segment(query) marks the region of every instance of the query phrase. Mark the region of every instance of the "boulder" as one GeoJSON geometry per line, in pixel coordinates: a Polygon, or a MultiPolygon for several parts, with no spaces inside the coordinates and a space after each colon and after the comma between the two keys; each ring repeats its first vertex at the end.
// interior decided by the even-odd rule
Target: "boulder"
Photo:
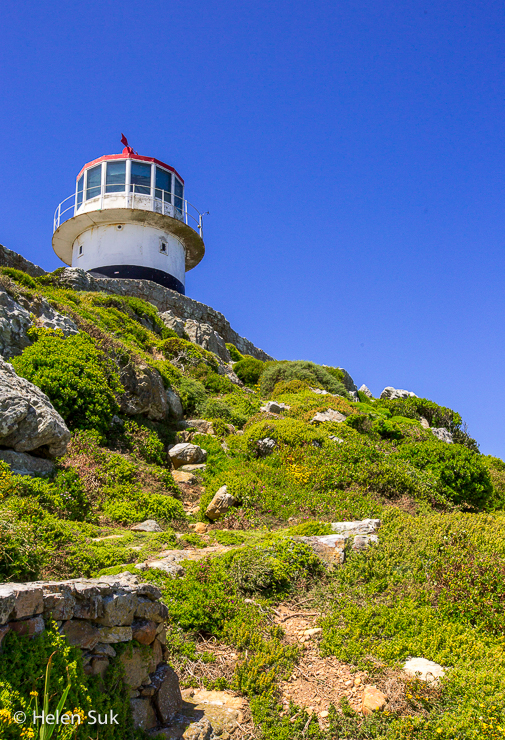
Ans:
{"type": "Polygon", "coordinates": [[[152,652],[148,649],[141,647],[129,647],[122,652],[119,659],[123,666],[124,670],[124,681],[129,688],[136,689],[146,680],[150,672],[152,657],[152,652]]]}
{"type": "Polygon", "coordinates": [[[132,630],[131,626],[115,626],[111,627],[103,626],[98,628],[98,638],[97,642],[109,644],[112,643],[132,641],[132,630]]]}
{"type": "Polygon", "coordinates": [[[159,524],[154,520],[145,520],[145,521],[132,526],[131,530],[135,531],[150,532],[161,532],[163,531],[159,524]]]}
{"type": "Polygon", "coordinates": [[[264,406],[260,408],[260,411],[268,413],[279,414],[285,411],[290,410],[290,406],[284,403],[279,403],[275,401],[269,401],[264,406]]]}
{"type": "Polygon", "coordinates": [[[46,271],[15,252],[1,245],[0,246],[0,265],[6,267],[10,267],[24,272],[32,277],[39,277],[45,275],[46,271]]]}
{"type": "Polygon", "coordinates": [[[156,713],[148,697],[135,697],[130,700],[130,704],[132,715],[133,727],[146,731],[155,727],[158,723],[156,713]]]}
{"type": "Polygon", "coordinates": [[[203,472],[206,468],[206,464],[188,464],[190,465],[185,465],[181,466],[179,470],[185,472],[190,472],[197,471],[199,470],[203,472]]]}
{"type": "Polygon", "coordinates": [[[185,422],[186,428],[190,427],[196,429],[197,432],[201,434],[214,434],[214,430],[211,422],[206,420],[200,419],[189,419],[185,422]]]}
{"type": "Polygon", "coordinates": [[[134,616],[137,606],[137,598],[135,594],[131,593],[117,593],[103,597],[103,609],[102,616],[95,618],[96,623],[109,627],[118,626],[131,625],[133,621],[134,616]]]}
{"type": "Polygon", "coordinates": [[[143,645],[149,645],[155,640],[158,625],[152,621],[143,620],[134,623],[132,626],[133,639],[143,645]]]}
{"type": "Polygon", "coordinates": [[[197,464],[205,462],[207,456],[207,452],[198,446],[190,443],[181,443],[176,445],[169,450],[168,454],[174,468],[177,469],[188,464],[197,464]]]}
{"type": "Polygon", "coordinates": [[[130,416],[139,414],[146,415],[150,420],[160,421],[166,419],[169,413],[169,403],[167,393],[160,374],[156,369],[150,367],[145,363],[141,362],[137,366],[130,362],[119,369],[120,379],[125,391],[119,395],[118,399],[122,413],[130,416]]]}
{"type": "Polygon", "coordinates": [[[164,622],[168,616],[168,609],[165,604],[158,601],[152,601],[147,598],[138,598],[137,608],[135,614],[136,619],[141,620],[152,621],[158,623],[164,622]]]}
{"type": "Polygon", "coordinates": [[[17,452],[27,452],[42,448],[52,457],[63,455],[70,440],[70,433],[62,418],[54,408],[45,394],[33,384],[17,375],[12,366],[0,359],[0,446],[12,448],[17,452]]]}
{"type": "Polygon", "coordinates": [[[329,409],[325,412],[317,412],[311,420],[311,423],[334,422],[342,422],[346,419],[345,415],[340,412],[333,409],[329,409]]]}
{"type": "Polygon", "coordinates": [[[175,672],[169,665],[165,664],[160,666],[156,671],[152,679],[151,684],[158,691],[155,695],[155,705],[161,720],[163,724],[170,722],[174,717],[182,708],[182,699],[178,677],[175,672]]]}
{"type": "Polygon", "coordinates": [[[429,429],[430,427],[428,420],[426,418],[421,416],[420,418],[420,422],[421,426],[425,429],[429,429]]]}
{"type": "Polygon", "coordinates": [[[384,709],[387,703],[387,696],[374,686],[365,686],[362,699],[362,710],[363,714],[367,715],[371,714],[375,711],[380,711],[384,709]]]}
{"type": "Polygon", "coordinates": [[[338,534],[333,535],[296,537],[297,540],[304,542],[310,546],[313,551],[326,565],[331,566],[338,565],[344,563],[345,557],[345,548],[346,538],[338,534]]]}
{"type": "Polygon", "coordinates": [[[261,439],[256,442],[255,449],[255,453],[256,457],[265,457],[273,453],[277,446],[277,442],[271,438],[267,437],[261,439]]]}
{"type": "Polygon", "coordinates": [[[8,464],[13,474],[27,476],[38,476],[42,477],[51,475],[55,468],[54,463],[47,459],[32,456],[26,453],[16,452],[12,450],[0,450],[0,460],[8,464]]]}
{"type": "Polygon", "coordinates": [[[370,544],[376,544],[380,541],[377,535],[357,535],[354,539],[352,546],[352,551],[359,551],[368,549],[370,544]]]}
{"type": "Polygon", "coordinates": [[[442,427],[443,428],[431,428],[431,431],[438,439],[447,443],[453,443],[453,436],[447,429],[442,427]]]}
{"type": "Polygon", "coordinates": [[[381,520],[377,519],[366,519],[347,522],[337,522],[331,523],[331,528],[333,532],[343,534],[346,538],[358,535],[372,535],[380,528],[381,520]]]}
{"type": "Polygon", "coordinates": [[[160,318],[168,328],[176,332],[176,333],[181,339],[185,336],[184,320],[175,315],[173,312],[168,310],[160,313],[160,318]]]}
{"type": "Polygon", "coordinates": [[[197,483],[197,479],[195,475],[190,472],[186,472],[179,469],[172,471],[172,476],[175,482],[184,484],[193,485],[197,483]]]}
{"type": "MultiPolygon", "coordinates": [[[[64,623],[62,631],[70,645],[79,647],[86,650],[92,650],[100,642],[105,642],[101,637],[99,629],[94,626],[89,622],[85,620],[72,619],[64,623]]],[[[110,640],[110,642],[116,642],[116,640],[110,640]]]]}
{"type": "Polygon", "coordinates": [[[179,396],[172,389],[166,390],[166,396],[169,409],[169,415],[175,420],[180,420],[184,418],[184,413],[181,400],[179,396]]]}
{"type": "Polygon", "coordinates": [[[220,357],[224,362],[228,363],[232,360],[224,340],[209,324],[197,321],[192,319],[187,319],[184,324],[185,331],[190,340],[196,344],[220,357]]]}
{"type": "Polygon", "coordinates": [[[11,630],[16,632],[20,635],[25,636],[32,637],[44,631],[45,625],[43,618],[39,616],[26,619],[21,621],[11,622],[9,626],[11,630]]]}
{"type": "Polygon", "coordinates": [[[382,392],[379,399],[395,399],[412,397],[416,397],[418,396],[414,393],[406,390],[396,389],[392,387],[386,387],[382,392]]]}
{"type": "Polygon", "coordinates": [[[363,385],[359,388],[359,392],[363,393],[364,394],[369,398],[373,398],[373,396],[369,388],[364,384],[361,384],[363,385]]]}
{"type": "Polygon", "coordinates": [[[216,520],[223,514],[227,512],[229,508],[236,504],[236,500],[232,495],[227,492],[227,486],[223,485],[216,493],[209,504],[205,513],[208,518],[212,520],[216,520]]]}
{"type": "Polygon", "coordinates": [[[445,675],[445,669],[440,665],[432,661],[422,658],[411,658],[404,664],[403,669],[408,675],[416,677],[425,682],[435,684],[439,683],[439,679],[445,675]]]}

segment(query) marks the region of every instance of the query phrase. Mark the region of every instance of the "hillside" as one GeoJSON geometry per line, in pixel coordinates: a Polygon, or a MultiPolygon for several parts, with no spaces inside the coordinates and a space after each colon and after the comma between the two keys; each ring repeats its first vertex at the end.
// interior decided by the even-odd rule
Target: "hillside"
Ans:
{"type": "MultiPolygon", "coordinates": [[[[0,264],[0,569],[0,739],[37,737],[12,719],[17,711],[29,712],[35,692],[42,698],[46,665],[55,652],[51,699],[55,707],[69,681],[70,688],[64,709],[118,711],[120,723],[94,728],[92,737],[274,740],[465,739],[505,737],[505,462],[481,454],[458,412],[392,387],[376,399],[343,369],[304,361],[277,361],[235,332],[219,312],[146,281],[94,279],[77,269],[62,269],[49,274],[2,247],[0,264]],[[428,675],[416,676],[404,663],[414,658],[429,660],[428,675]],[[149,670],[137,669],[148,650],[149,670]]],[[[58,726],[53,738],[89,738],[88,726],[58,726]]]]}

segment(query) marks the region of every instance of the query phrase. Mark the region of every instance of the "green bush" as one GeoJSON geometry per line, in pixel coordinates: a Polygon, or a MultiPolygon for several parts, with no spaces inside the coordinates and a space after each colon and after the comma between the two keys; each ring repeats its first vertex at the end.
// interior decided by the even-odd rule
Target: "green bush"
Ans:
{"type": "Polygon", "coordinates": [[[0,580],[18,582],[34,580],[39,576],[41,564],[40,541],[34,528],[27,522],[18,521],[13,512],[3,507],[0,511],[0,580]]]}
{"type": "Polygon", "coordinates": [[[245,536],[235,531],[221,530],[217,529],[211,531],[210,535],[212,540],[213,540],[224,546],[231,546],[243,544],[245,540],[245,536]]]}
{"type": "Polygon", "coordinates": [[[303,391],[307,390],[310,386],[309,382],[296,379],[292,380],[286,381],[281,381],[276,383],[271,393],[271,398],[274,399],[282,395],[287,394],[296,394],[303,391]]]}
{"type": "Polygon", "coordinates": [[[398,458],[407,460],[413,465],[421,470],[430,471],[437,479],[440,492],[449,500],[456,504],[477,507],[485,506],[492,497],[493,490],[489,472],[482,460],[480,455],[458,444],[451,444],[439,441],[432,441],[419,444],[403,444],[396,454],[398,458]]]}
{"type": "Polygon", "coordinates": [[[0,267],[0,273],[6,275],[11,278],[14,282],[19,284],[26,288],[31,289],[36,289],[37,285],[36,281],[29,275],[21,271],[14,268],[6,267],[0,267]]]}
{"type": "Polygon", "coordinates": [[[221,419],[228,423],[240,428],[246,423],[247,417],[229,406],[225,401],[218,399],[207,399],[198,409],[199,415],[206,419],[221,419]]]}
{"type": "Polygon", "coordinates": [[[257,359],[250,357],[241,360],[234,364],[233,369],[238,377],[247,387],[251,387],[257,384],[265,368],[265,363],[257,359]]]}
{"type": "MultiPolygon", "coordinates": [[[[260,387],[262,395],[269,396],[272,392],[276,384],[283,381],[298,380],[307,382],[311,386],[322,388],[333,394],[340,395],[344,397],[348,397],[346,389],[342,382],[329,373],[327,369],[311,362],[301,361],[283,361],[281,362],[271,362],[266,364],[266,368],[261,376],[260,387]]],[[[236,372],[236,365],[234,369],[236,372]]]]}
{"type": "Polygon", "coordinates": [[[124,425],[124,435],[130,450],[148,463],[164,466],[167,462],[165,448],[162,442],[155,431],[132,420],[127,420],[124,425]]]}
{"type": "Polygon", "coordinates": [[[205,388],[201,382],[192,378],[182,376],[175,384],[176,389],[180,397],[185,414],[190,414],[195,411],[197,407],[204,403],[207,398],[207,394],[205,388]]]}
{"type": "Polygon", "coordinates": [[[36,498],[43,508],[61,518],[77,521],[85,521],[90,519],[92,512],[91,502],[86,493],[77,472],[71,469],[59,470],[52,482],[43,479],[26,476],[17,476],[16,485],[16,493],[20,496],[36,498]]]}
{"type": "Polygon", "coordinates": [[[296,419],[286,418],[288,419],[269,419],[252,424],[244,433],[244,440],[250,452],[253,452],[258,441],[268,437],[288,446],[293,447],[304,445],[311,443],[317,443],[321,444],[326,437],[325,433],[320,429],[312,427],[306,423],[296,419]]]}
{"type": "Polygon", "coordinates": [[[244,357],[232,343],[226,343],[226,347],[228,350],[232,361],[234,362],[238,362],[244,359],[244,357]]]}
{"type": "Polygon", "coordinates": [[[103,434],[108,431],[112,416],[119,410],[115,394],[123,390],[120,384],[116,368],[104,352],[98,348],[89,335],[82,333],[65,338],[60,334],[39,329],[29,331],[30,337],[36,340],[33,345],[26,348],[21,355],[13,359],[12,363],[17,373],[36,385],[47,395],[70,429],[93,429],[103,434]]]}

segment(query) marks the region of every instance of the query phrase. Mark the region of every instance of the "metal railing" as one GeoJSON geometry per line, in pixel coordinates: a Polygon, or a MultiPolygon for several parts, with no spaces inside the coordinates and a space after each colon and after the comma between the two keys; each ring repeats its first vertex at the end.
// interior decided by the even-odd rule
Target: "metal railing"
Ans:
{"type": "Polygon", "coordinates": [[[198,233],[203,238],[203,214],[187,200],[176,194],[146,185],[131,184],[122,191],[116,192],[107,192],[107,187],[118,187],[118,185],[100,186],[91,186],[85,191],[76,192],[61,202],[56,208],[53,223],[53,234],[61,224],[74,216],[94,210],[105,210],[109,208],[120,207],[135,209],[148,210],[170,216],[183,222],[198,233]],[[117,199],[123,198],[125,205],[118,206],[117,199]],[[85,197],[89,191],[98,191],[93,196],[85,197]],[[157,193],[161,193],[161,197],[157,197],[157,193]],[[88,205],[95,206],[87,209],[88,205]]]}

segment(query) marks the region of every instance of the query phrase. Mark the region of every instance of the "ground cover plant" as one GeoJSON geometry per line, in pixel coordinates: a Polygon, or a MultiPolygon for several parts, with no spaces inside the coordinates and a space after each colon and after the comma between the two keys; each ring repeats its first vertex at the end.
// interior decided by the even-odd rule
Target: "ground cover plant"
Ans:
{"type": "MultiPolygon", "coordinates": [[[[74,321],[80,333],[70,336],[33,325],[30,345],[12,360],[16,371],[44,390],[72,430],[71,443],[50,477],[15,476],[0,462],[0,576],[4,582],[135,572],[160,585],[169,613],[168,648],[184,686],[229,689],[247,698],[253,717],[250,734],[263,740],[370,740],[493,739],[505,736],[505,462],[481,454],[457,412],[424,398],[352,400],[344,370],[305,362],[263,362],[241,354],[234,345],[227,345],[235,371],[247,390],[223,375],[222,360],[166,327],[157,309],[140,299],[63,289],[54,274],[35,279],[15,270],[2,269],[0,283],[14,298],[44,300],[74,321]],[[309,670],[303,662],[307,644],[292,636],[284,609],[309,615],[317,634],[309,651],[315,662],[335,660],[371,684],[396,692],[385,710],[366,717],[349,703],[349,692],[332,701],[324,718],[315,706],[286,699],[286,684],[309,670]],[[175,390],[181,399],[186,419],[210,420],[213,434],[199,434],[194,426],[122,413],[121,399],[131,373],[158,371],[165,389],[175,390]],[[346,544],[344,564],[332,569],[323,565],[304,538],[332,533],[331,522],[380,518],[379,543],[356,553],[346,544]],[[169,446],[184,439],[207,450],[206,466],[188,483],[175,481],[167,453],[169,446]],[[448,670],[440,685],[432,688],[402,675],[402,663],[410,656],[435,660],[448,670]],[[167,549],[187,554],[183,575],[177,578],[147,565],[167,549]],[[207,505],[224,484],[236,504],[216,522],[206,518],[207,505]],[[156,519],[162,532],[135,532],[130,526],[146,519],[156,519]],[[259,410],[271,398],[288,406],[278,415],[259,410]],[[430,429],[443,427],[453,435],[453,444],[439,440],[430,429]],[[332,409],[343,420],[318,422],[314,415],[332,409]],[[217,646],[234,659],[217,660],[217,646]]],[[[72,677],[71,702],[82,709],[98,689],[56,631],[29,643],[11,633],[4,639],[0,675],[0,724],[6,738],[16,737],[8,716],[30,701],[30,690],[37,689],[50,653],[57,646],[56,685],[66,685],[67,667],[72,677]],[[22,650],[28,669],[16,662],[22,650]]],[[[127,703],[119,690],[114,694],[101,693],[100,702],[120,707],[124,723],[119,737],[130,737],[127,703]]],[[[308,677],[319,688],[328,675],[308,677]]],[[[119,676],[111,676],[110,686],[120,686],[119,676]]]]}

